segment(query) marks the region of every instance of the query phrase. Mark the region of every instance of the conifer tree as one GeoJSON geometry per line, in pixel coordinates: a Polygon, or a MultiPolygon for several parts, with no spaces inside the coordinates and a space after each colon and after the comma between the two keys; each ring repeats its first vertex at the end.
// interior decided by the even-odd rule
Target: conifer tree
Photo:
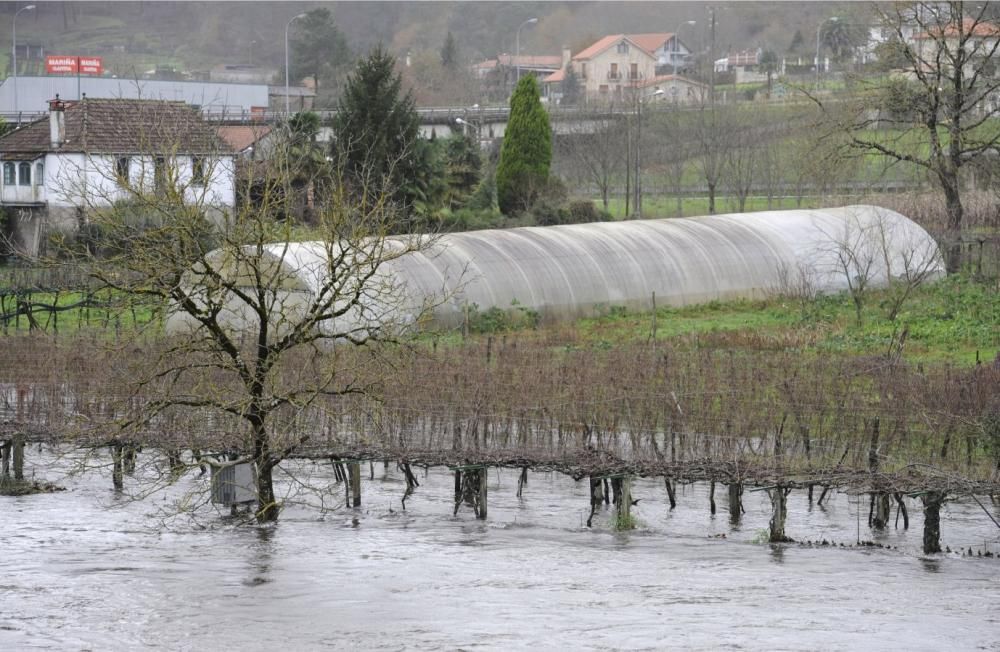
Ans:
{"type": "Polygon", "coordinates": [[[454,69],[458,63],[458,56],[457,45],[450,30],[447,34],[445,41],[440,53],[442,66],[448,69],[454,69]]]}
{"type": "Polygon", "coordinates": [[[541,103],[538,84],[533,76],[528,75],[521,78],[511,98],[510,118],[504,135],[496,176],[497,195],[500,209],[507,214],[523,211],[530,207],[547,182],[552,155],[552,141],[549,117],[541,103]]]}
{"type": "Polygon", "coordinates": [[[336,26],[331,10],[325,8],[319,8],[308,12],[305,19],[294,24],[291,48],[294,55],[290,58],[291,72],[290,76],[293,81],[307,76],[312,77],[316,93],[319,94],[321,80],[329,80],[336,76],[337,69],[350,59],[350,51],[345,38],[336,26]]]}
{"type": "Polygon", "coordinates": [[[332,153],[352,193],[358,196],[381,193],[388,188],[392,197],[408,211],[423,185],[422,180],[429,175],[423,142],[419,138],[419,120],[411,93],[402,93],[400,76],[395,71],[395,59],[378,46],[369,56],[359,61],[355,70],[348,78],[333,121],[334,139],[332,153]]]}

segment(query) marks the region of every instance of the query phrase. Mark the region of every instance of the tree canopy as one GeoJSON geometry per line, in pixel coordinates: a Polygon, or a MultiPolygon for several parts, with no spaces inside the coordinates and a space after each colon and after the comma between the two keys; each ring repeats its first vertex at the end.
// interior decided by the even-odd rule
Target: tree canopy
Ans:
{"type": "Polygon", "coordinates": [[[519,82],[511,98],[510,118],[504,135],[496,176],[497,193],[500,210],[508,214],[528,209],[543,189],[548,179],[552,155],[552,137],[549,116],[541,103],[538,83],[532,75],[525,75],[519,82]]]}
{"type": "MultiPolygon", "coordinates": [[[[902,4],[880,12],[881,23],[892,35],[894,56],[906,75],[898,78],[878,78],[865,82],[866,87],[856,102],[834,106],[813,98],[829,116],[834,129],[846,137],[847,146],[856,152],[877,153],[896,161],[922,168],[936,180],[944,195],[948,217],[949,239],[954,242],[963,225],[961,169],[997,155],[1000,144],[1000,131],[992,126],[999,114],[996,105],[988,100],[1000,90],[1000,79],[994,73],[1000,40],[981,36],[996,29],[987,20],[993,8],[987,3],[968,8],[963,2],[939,3],[902,4]],[[891,139],[884,136],[886,126],[895,134],[891,139]],[[909,29],[916,27],[917,38],[909,38],[909,29]],[[876,113],[871,112],[872,102],[883,110],[876,113]]],[[[948,271],[956,271],[961,257],[956,245],[952,245],[946,256],[948,271]]]]}
{"type": "Polygon", "coordinates": [[[290,46],[291,50],[289,64],[291,80],[312,77],[318,95],[322,79],[325,82],[335,80],[338,69],[343,68],[351,58],[350,50],[344,37],[334,22],[332,12],[325,8],[319,8],[308,12],[305,17],[293,23],[291,27],[290,46]]]}
{"type": "Polygon", "coordinates": [[[411,93],[402,91],[400,75],[395,72],[395,58],[377,46],[366,58],[359,61],[354,71],[349,76],[338,105],[338,110],[333,122],[334,141],[331,154],[344,175],[350,191],[355,197],[372,198],[386,192],[407,211],[419,199],[430,173],[427,165],[429,158],[425,143],[419,139],[419,120],[411,93]]]}

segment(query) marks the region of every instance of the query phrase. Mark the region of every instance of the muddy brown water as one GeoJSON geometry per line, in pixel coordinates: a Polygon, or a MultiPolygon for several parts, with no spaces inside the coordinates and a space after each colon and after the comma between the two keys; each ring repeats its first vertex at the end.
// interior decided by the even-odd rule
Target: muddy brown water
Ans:
{"type": "MultiPolygon", "coordinates": [[[[522,499],[516,498],[517,470],[490,471],[488,521],[476,521],[468,508],[452,517],[453,479],[444,468],[418,473],[422,484],[401,512],[402,474],[377,464],[372,482],[365,466],[361,510],[342,508],[343,491],[325,465],[293,465],[297,481],[281,480],[288,504],[277,526],[259,529],[222,517],[210,506],[195,507],[193,516],[176,516],[177,501],[202,492],[208,481],[191,473],[174,486],[137,501],[115,496],[107,468],[64,477],[71,460],[29,450],[29,471],[68,487],[65,493],[0,499],[0,650],[310,650],[314,649],[447,650],[461,649],[926,650],[1000,649],[1000,560],[944,554],[930,557],[920,554],[922,524],[917,503],[909,500],[910,530],[892,528],[876,538],[866,527],[867,502],[844,494],[834,495],[826,508],[810,508],[803,492],[792,492],[787,531],[792,538],[854,543],[859,535],[895,549],[847,549],[753,543],[767,526],[770,506],[764,492],[744,494],[746,514],[740,527],[729,525],[724,487],[717,489],[718,514],[709,515],[707,485],[679,487],[678,508],[669,512],[661,480],[635,480],[633,491],[641,529],[623,534],[609,530],[610,512],[596,516],[594,529],[583,527],[588,511],[587,484],[557,474],[531,473],[522,499]],[[333,494],[303,492],[299,481],[330,489],[333,494]]],[[[942,543],[953,548],[999,551],[998,529],[975,503],[960,500],[943,509],[942,543]]]]}

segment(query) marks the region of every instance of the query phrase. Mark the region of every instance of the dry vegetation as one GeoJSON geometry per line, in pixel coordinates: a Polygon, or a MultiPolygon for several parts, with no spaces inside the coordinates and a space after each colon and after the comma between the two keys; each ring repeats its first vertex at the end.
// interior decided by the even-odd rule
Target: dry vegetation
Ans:
{"type": "MultiPolygon", "coordinates": [[[[635,343],[605,349],[567,347],[558,330],[527,337],[480,337],[458,345],[407,349],[392,348],[340,349],[333,352],[348,382],[367,387],[376,383],[380,392],[321,399],[305,410],[282,409],[273,422],[274,447],[309,440],[291,453],[292,457],[397,459],[414,464],[477,463],[559,469],[576,477],[613,472],[768,486],[828,485],[899,493],[933,489],[958,493],[993,493],[1000,483],[995,412],[1000,391],[1000,368],[994,365],[913,367],[897,358],[818,356],[794,352],[697,349],[635,343]]],[[[246,451],[249,439],[238,419],[223,419],[191,409],[165,411],[153,422],[136,419],[170,382],[136,391],[127,381],[163,342],[113,351],[93,337],[20,337],[7,339],[10,353],[0,361],[0,380],[6,388],[0,409],[14,424],[67,443],[94,447],[124,439],[155,448],[246,451]]],[[[308,373],[315,361],[289,358],[277,376],[308,373]]],[[[203,389],[226,392],[222,379],[205,377],[203,389]]]]}

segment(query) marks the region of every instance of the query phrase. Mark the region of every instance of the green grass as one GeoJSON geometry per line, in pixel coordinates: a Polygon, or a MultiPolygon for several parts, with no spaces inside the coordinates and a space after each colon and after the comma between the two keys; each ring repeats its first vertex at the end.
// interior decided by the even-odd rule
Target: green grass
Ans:
{"type": "MultiPolygon", "coordinates": [[[[887,293],[874,291],[867,297],[861,326],[857,325],[852,300],[845,294],[826,296],[805,302],[782,297],[759,301],[714,302],[690,307],[659,309],[656,316],[656,339],[699,347],[770,349],[795,349],[823,354],[885,355],[904,330],[908,332],[902,355],[913,362],[930,361],[968,365],[980,360],[988,362],[995,358],[1000,348],[1000,294],[994,286],[973,281],[964,276],[954,276],[918,289],[894,322],[886,318],[887,293]]],[[[652,313],[630,314],[611,308],[605,316],[578,322],[577,329],[584,344],[600,347],[623,341],[649,339],[652,329],[652,313]]]]}
{"type": "MultiPolygon", "coordinates": [[[[82,330],[116,332],[123,330],[131,330],[150,324],[160,318],[160,311],[154,310],[152,306],[126,302],[122,296],[106,291],[95,292],[89,295],[75,291],[35,292],[23,294],[18,297],[9,294],[0,296],[0,314],[11,314],[16,310],[18,300],[26,302],[32,307],[32,316],[38,329],[47,333],[68,333],[82,330]],[[49,310],[47,305],[66,309],[57,311],[49,310]]],[[[0,322],[0,334],[26,333],[32,331],[32,321],[26,314],[0,322]]]]}
{"type": "MultiPolygon", "coordinates": [[[[681,216],[683,217],[709,215],[708,197],[682,197],[682,214],[678,215],[676,198],[665,196],[644,196],[642,202],[642,213],[644,218],[650,219],[681,216]]],[[[771,209],[815,208],[824,205],[822,199],[817,197],[804,197],[800,205],[796,197],[779,197],[773,199],[771,209]]],[[[739,210],[737,199],[726,196],[716,196],[716,213],[735,212],[739,210]]],[[[614,219],[625,219],[624,198],[616,197],[609,200],[609,210],[614,219]]],[[[746,212],[769,210],[766,197],[755,197],[748,197],[745,209],[746,212]]],[[[597,200],[598,207],[603,208],[601,201],[597,200]]]]}

